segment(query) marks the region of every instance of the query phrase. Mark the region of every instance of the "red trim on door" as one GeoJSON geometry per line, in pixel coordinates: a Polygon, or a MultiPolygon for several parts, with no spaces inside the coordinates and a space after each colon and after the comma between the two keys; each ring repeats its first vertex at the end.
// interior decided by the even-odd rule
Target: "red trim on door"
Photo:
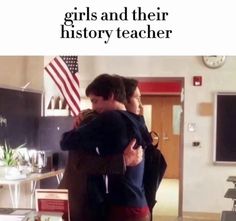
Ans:
{"type": "Polygon", "coordinates": [[[179,82],[149,82],[145,81],[145,82],[140,81],[138,86],[142,94],[161,94],[165,93],[172,94],[180,94],[181,92],[181,83],[179,82]]]}

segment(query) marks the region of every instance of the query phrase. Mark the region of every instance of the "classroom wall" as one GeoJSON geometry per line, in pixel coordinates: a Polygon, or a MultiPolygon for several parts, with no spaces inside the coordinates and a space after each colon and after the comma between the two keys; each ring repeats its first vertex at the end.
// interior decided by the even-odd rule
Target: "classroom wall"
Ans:
{"type": "Polygon", "coordinates": [[[27,89],[32,89],[42,91],[43,89],[43,75],[42,70],[44,62],[44,58],[41,56],[0,56],[0,85],[9,87],[18,88],[18,89],[23,87],[27,85],[27,89]]]}
{"type": "MultiPolygon", "coordinates": [[[[81,95],[84,95],[83,91],[87,84],[97,75],[103,73],[119,74],[132,77],[183,77],[185,80],[184,105],[184,149],[183,190],[183,211],[200,212],[210,212],[219,213],[225,209],[231,210],[232,202],[230,199],[224,199],[224,194],[229,187],[233,187],[232,183],[226,182],[227,177],[231,175],[235,175],[235,166],[214,165],[212,161],[213,157],[213,116],[201,116],[198,111],[200,103],[205,102],[214,103],[214,93],[218,91],[236,91],[236,57],[232,56],[227,57],[225,65],[218,69],[210,69],[204,66],[200,56],[134,56],[130,57],[118,56],[102,56],[96,57],[84,56],[80,56],[79,60],[81,91],[81,95]],[[192,77],[200,74],[203,78],[203,84],[200,88],[192,86],[192,77]],[[187,127],[189,123],[196,123],[196,132],[189,132],[187,127]],[[201,148],[196,148],[192,147],[192,142],[198,139],[201,143],[201,148]]],[[[46,65],[52,57],[0,57],[0,84],[20,87],[30,81],[29,88],[44,90],[46,99],[53,95],[59,95],[58,91],[51,80],[43,71],[43,65],[46,65]]],[[[82,98],[82,105],[87,106],[89,103],[82,98]]]]}

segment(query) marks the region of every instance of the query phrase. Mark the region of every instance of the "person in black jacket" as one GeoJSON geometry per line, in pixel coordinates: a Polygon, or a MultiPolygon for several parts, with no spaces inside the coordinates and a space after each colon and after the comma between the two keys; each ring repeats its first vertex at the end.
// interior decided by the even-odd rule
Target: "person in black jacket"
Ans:
{"type": "MultiPolygon", "coordinates": [[[[91,204],[91,197],[94,198],[99,194],[94,195],[94,189],[93,185],[97,186],[103,189],[103,180],[100,175],[109,174],[124,174],[125,170],[127,166],[134,166],[140,163],[142,159],[142,151],[141,147],[137,149],[133,149],[135,142],[132,140],[128,145],[125,150],[123,154],[118,154],[111,156],[102,157],[102,156],[87,153],[83,150],[79,150],[69,151],[68,158],[64,174],[58,188],[65,188],[69,190],[69,195],[70,213],[71,221],[104,221],[104,217],[106,214],[105,208],[106,204],[101,203],[99,208],[95,203],[95,205],[91,204]]],[[[97,117],[97,114],[88,110],[81,113],[77,118],[75,127],[79,127],[97,117]]]]}
{"type": "MultiPolygon", "coordinates": [[[[166,166],[163,162],[163,157],[160,153],[155,147],[157,146],[149,145],[145,152],[145,162],[144,179],[144,183],[145,193],[147,201],[150,210],[151,212],[156,202],[155,198],[157,189],[159,185],[165,170],[166,166]]],[[[141,96],[138,86],[138,81],[134,79],[121,77],[123,81],[125,86],[126,96],[127,101],[125,104],[127,111],[131,112],[137,115],[142,115],[142,111],[141,96]]],[[[83,156],[83,162],[90,161],[88,162],[93,162],[90,167],[91,171],[96,174],[96,171],[100,172],[106,168],[107,164],[103,158],[103,169],[96,167],[97,163],[97,160],[94,160],[94,158],[87,155],[87,158],[83,156]]],[[[107,171],[103,173],[110,173],[121,172],[115,169],[112,171],[107,171]]],[[[86,163],[80,163],[80,170],[82,165],[85,169],[87,168],[86,163]]],[[[112,162],[116,162],[120,160],[114,158],[112,162]]],[[[111,165],[112,160],[108,162],[108,165],[111,165]]],[[[141,124],[145,125],[144,119],[141,124]]],[[[72,152],[77,152],[76,150],[72,152]]]]}
{"type": "MultiPolygon", "coordinates": [[[[139,129],[140,125],[139,120],[141,119],[138,115],[131,113],[127,113],[133,122],[127,121],[122,114],[124,111],[127,115],[123,102],[125,101],[124,97],[125,93],[119,91],[123,86],[117,87],[118,79],[107,75],[99,76],[90,84],[86,90],[86,94],[90,97],[92,103],[93,109],[100,113],[98,117],[83,126],[65,133],[64,133],[60,144],[63,150],[74,150],[81,148],[89,152],[94,152],[98,147],[100,156],[107,156],[122,153],[130,140],[134,137],[136,138],[138,144],[145,148],[150,141],[147,137],[144,137],[142,133],[133,130],[133,126],[139,129]],[[118,110],[120,111],[114,111],[114,109],[118,110]]],[[[143,178],[144,160],[136,166],[132,167],[127,167],[124,175],[109,175],[108,184],[110,211],[110,215],[109,220],[138,221],[148,221],[150,215],[143,188],[143,178]]]]}

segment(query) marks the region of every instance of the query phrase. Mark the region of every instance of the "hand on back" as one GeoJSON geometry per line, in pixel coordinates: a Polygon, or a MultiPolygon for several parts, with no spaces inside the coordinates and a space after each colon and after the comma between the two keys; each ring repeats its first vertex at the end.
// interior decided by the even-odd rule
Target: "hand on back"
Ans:
{"type": "Polygon", "coordinates": [[[139,147],[134,149],[134,148],[136,144],[136,139],[132,139],[124,151],[124,157],[126,166],[134,166],[138,165],[142,160],[143,158],[143,150],[141,146],[137,146],[139,147]]]}

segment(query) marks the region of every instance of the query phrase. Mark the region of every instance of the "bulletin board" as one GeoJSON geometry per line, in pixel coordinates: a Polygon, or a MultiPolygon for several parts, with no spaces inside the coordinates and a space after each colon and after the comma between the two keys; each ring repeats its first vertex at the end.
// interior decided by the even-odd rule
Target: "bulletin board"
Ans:
{"type": "Polygon", "coordinates": [[[214,118],[215,122],[214,131],[214,163],[231,164],[236,164],[236,92],[218,92],[215,96],[215,103],[214,118]]]}
{"type": "Polygon", "coordinates": [[[26,143],[27,146],[32,147],[36,146],[38,143],[38,131],[39,119],[41,115],[41,111],[42,93],[38,92],[6,88],[0,88],[0,144],[2,144],[6,141],[13,148],[22,144],[26,143]]]}

